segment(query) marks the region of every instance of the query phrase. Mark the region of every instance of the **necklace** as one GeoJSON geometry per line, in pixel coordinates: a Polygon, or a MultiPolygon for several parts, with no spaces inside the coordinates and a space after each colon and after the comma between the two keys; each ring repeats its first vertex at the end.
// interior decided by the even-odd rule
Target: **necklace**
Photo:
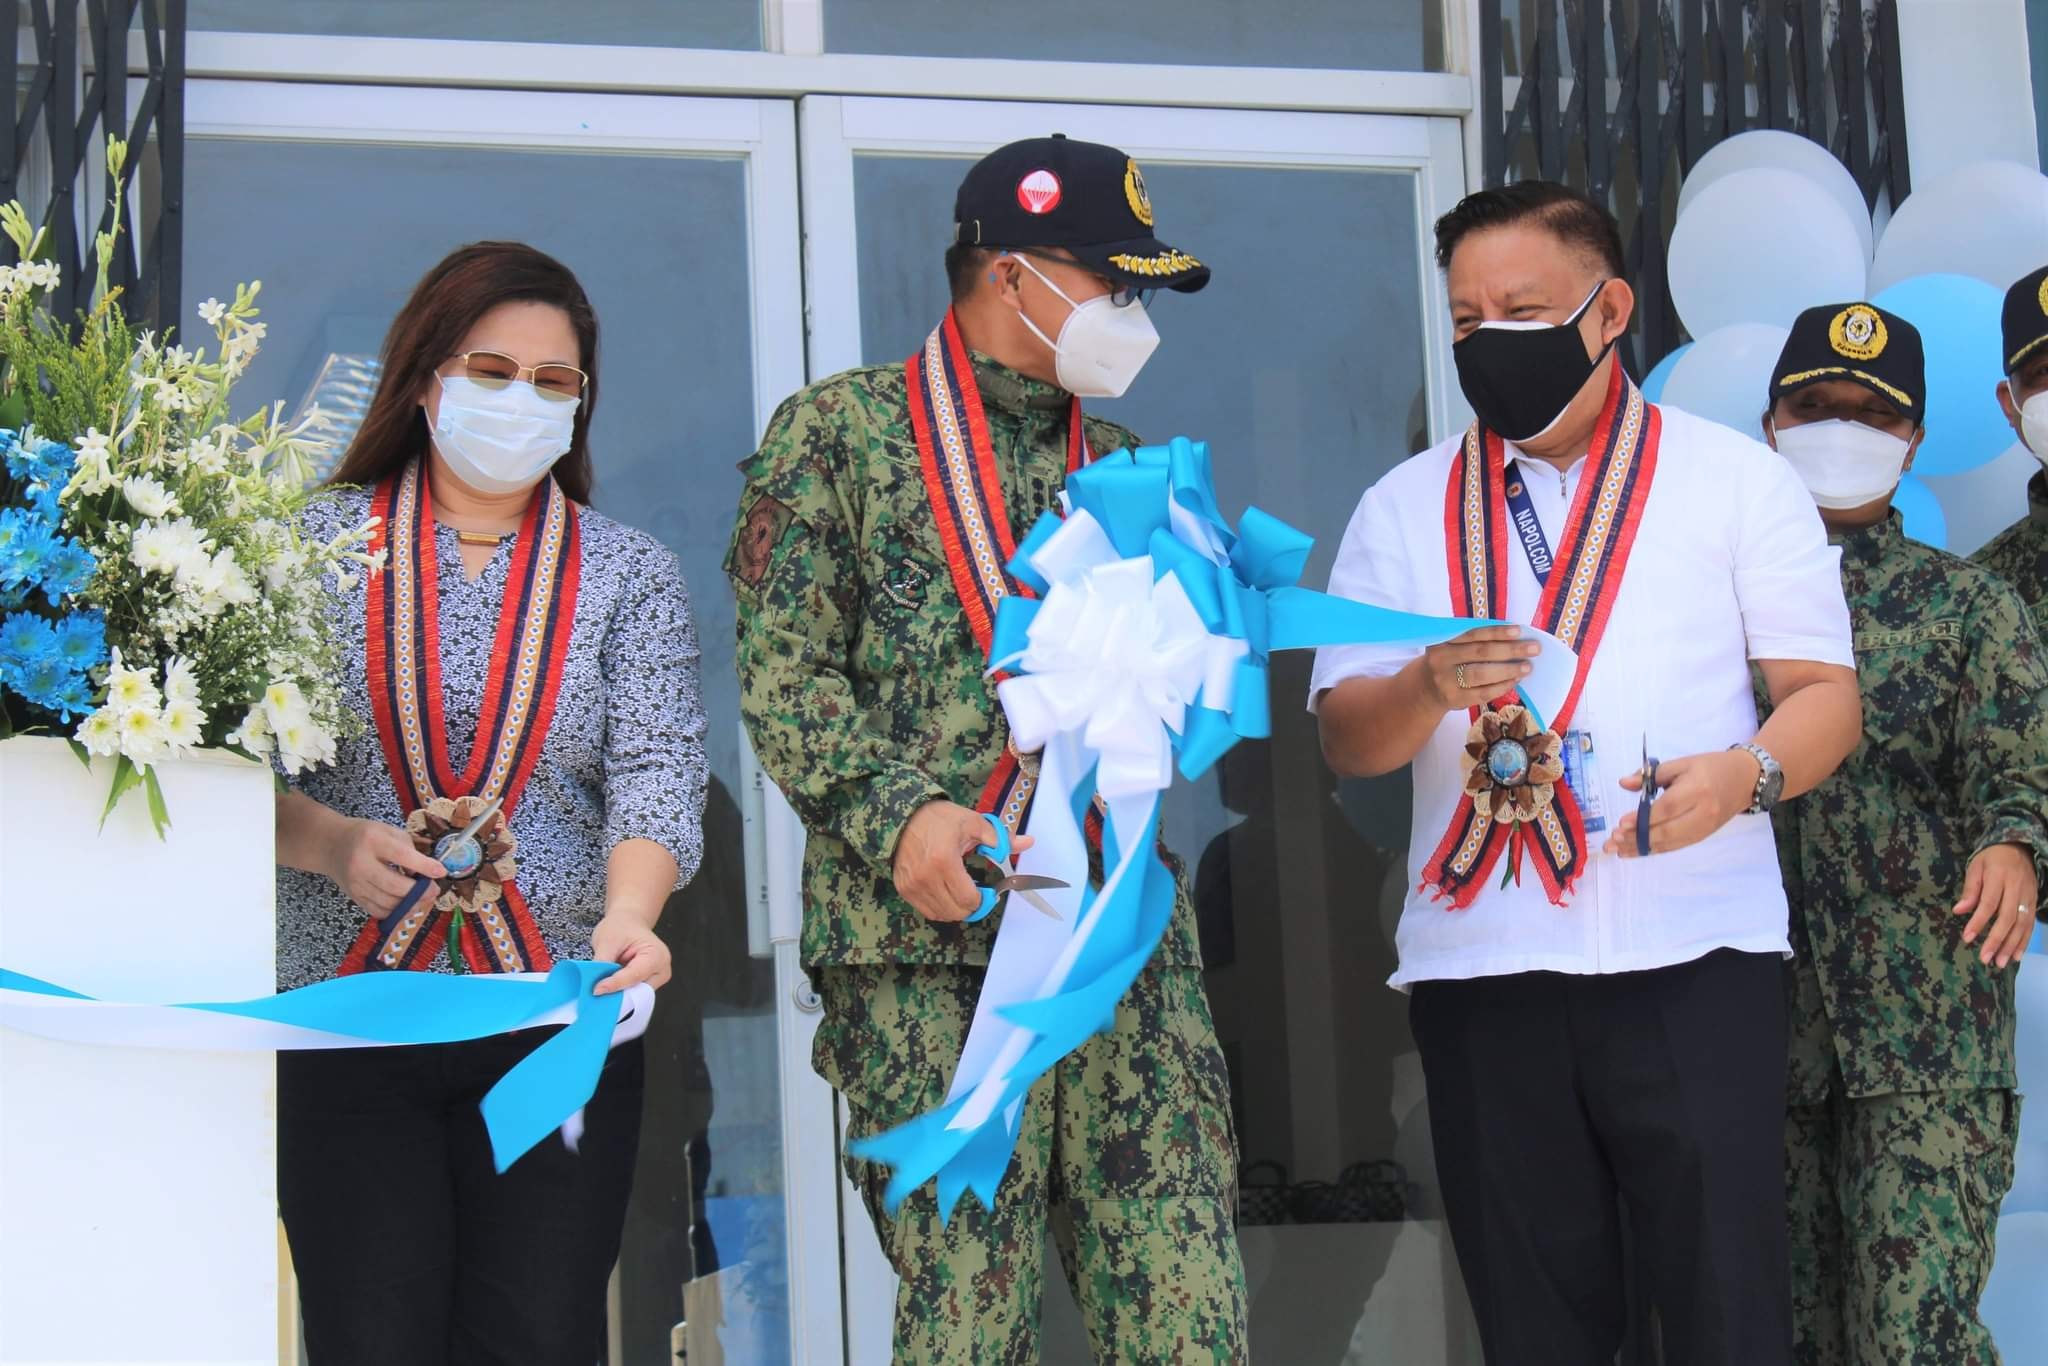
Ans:
{"type": "Polygon", "coordinates": [[[470,546],[496,546],[502,543],[510,533],[495,533],[458,530],[457,535],[460,544],[470,546]]]}

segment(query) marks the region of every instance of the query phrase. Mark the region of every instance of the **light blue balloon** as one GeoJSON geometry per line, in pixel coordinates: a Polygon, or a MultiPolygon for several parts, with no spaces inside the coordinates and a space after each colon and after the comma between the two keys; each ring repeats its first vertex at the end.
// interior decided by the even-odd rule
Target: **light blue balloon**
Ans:
{"type": "Polygon", "coordinates": [[[1693,343],[1689,342],[1681,345],[1668,354],[1653,367],[1639,387],[1647,400],[1654,403],[1660,401],[1671,373],[1679,361],[1692,348],[1693,343]]]}
{"type": "Polygon", "coordinates": [[[1902,478],[1892,500],[1893,506],[1902,514],[1904,533],[1913,539],[1939,549],[1945,549],[1947,544],[1947,526],[1945,513],[1936,494],[1923,482],[1909,474],[1902,478]]]}
{"type": "Polygon", "coordinates": [[[1963,472],[1993,460],[2010,445],[2010,430],[1993,393],[2002,375],[2000,356],[2002,293],[1980,280],[1960,275],[1930,274],[1904,280],[1878,293],[1872,302],[1912,322],[1921,334],[1926,358],[1926,434],[1915,465],[1922,474],[1945,475],[1963,472]]]}

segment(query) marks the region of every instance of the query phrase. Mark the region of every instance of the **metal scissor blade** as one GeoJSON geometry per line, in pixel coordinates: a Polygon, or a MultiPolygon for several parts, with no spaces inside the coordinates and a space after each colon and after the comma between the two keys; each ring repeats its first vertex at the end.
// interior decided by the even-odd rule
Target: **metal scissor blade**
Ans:
{"type": "Polygon", "coordinates": [[[1023,888],[1016,888],[1012,891],[1034,909],[1057,922],[1064,919],[1061,913],[1035,891],[1023,888]]]}
{"type": "Polygon", "coordinates": [[[471,822],[458,835],[459,840],[473,840],[477,834],[499,810],[503,803],[503,797],[492,798],[471,822]]]}
{"type": "Polygon", "coordinates": [[[1063,920],[1064,916],[1039,894],[1040,890],[1063,889],[1072,885],[1063,880],[1042,875],[1012,874],[995,883],[995,890],[1000,893],[1015,894],[1036,910],[1054,920],[1063,920]]]}

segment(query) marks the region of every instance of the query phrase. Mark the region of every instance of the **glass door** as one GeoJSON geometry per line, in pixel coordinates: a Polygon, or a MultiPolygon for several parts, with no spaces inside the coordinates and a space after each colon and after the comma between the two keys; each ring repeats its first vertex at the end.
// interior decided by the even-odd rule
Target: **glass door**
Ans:
{"type": "Polygon", "coordinates": [[[796,1159],[784,1130],[808,1103],[829,1119],[829,1092],[809,1073],[793,1000],[794,928],[778,949],[766,895],[771,847],[788,863],[801,839],[784,807],[768,808],[743,751],[732,662],[733,604],[720,568],[741,483],[737,470],[778,399],[804,382],[794,109],[792,102],[193,81],[188,90],[184,280],[188,300],[228,296],[238,280],[261,278],[268,344],[240,386],[250,402],[321,403],[345,439],[375,383],[378,347],[391,318],[423,271],[456,245],[479,239],[523,239],[559,257],[581,276],[602,321],[604,388],[593,431],[599,510],[656,534],[680,555],[701,639],[712,770],[703,869],[662,921],[678,967],[649,1028],[646,1126],[614,1299],[613,1363],[662,1362],[687,1345],[691,1360],[812,1361],[806,1305],[815,1305],[834,1353],[839,1339],[836,1256],[822,1286],[800,1222],[806,1209],[832,1217],[829,1154],[823,1202],[792,1199],[796,1159]]]}
{"type": "MultiPolygon", "coordinates": [[[[1129,395],[1091,408],[1157,442],[1179,433],[1210,442],[1222,505],[1232,517],[1254,503],[1317,538],[1305,581],[1321,587],[1357,497],[1375,478],[1465,420],[1449,360],[1449,318],[1430,253],[1430,226],[1464,191],[1458,122],[1431,118],[807,97],[801,111],[811,373],[909,356],[944,312],[953,191],[970,160],[1007,141],[1059,131],[1124,148],[1142,163],[1165,240],[1213,264],[1216,278],[1200,295],[1160,295],[1152,311],[1164,343],[1129,395]]],[[[1479,1361],[1478,1349],[1436,1192],[1420,1070],[1401,997],[1386,987],[1403,887],[1410,806],[1407,776],[1338,784],[1322,763],[1315,726],[1304,708],[1310,660],[1282,655],[1273,668],[1273,738],[1239,747],[1209,780],[1177,788],[1166,807],[1166,837],[1194,871],[1208,993],[1231,1074],[1243,1170],[1240,1235],[1252,1292],[1252,1359],[1260,1361],[1479,1361]]],[[[858,1202],[849,1193],[844,1238],[849,1360],[887,1360],[893,1281],[858,1202]]],[[[1085,1339],[1054,1262],[1047,1270],[1046,1362],[1086,1362],[1085,1339]]]]}

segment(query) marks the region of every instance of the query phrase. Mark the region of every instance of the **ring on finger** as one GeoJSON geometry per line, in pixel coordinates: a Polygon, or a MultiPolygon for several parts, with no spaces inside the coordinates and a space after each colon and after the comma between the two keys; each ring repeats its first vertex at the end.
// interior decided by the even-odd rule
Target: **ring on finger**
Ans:
{"type": "Polygon", "coordinates": [[[1465,674],[1465,665],[1461,663],[1454,668],[1454,678],[1457,688],[1462,691],[1468,689],[1465,674]]]}

